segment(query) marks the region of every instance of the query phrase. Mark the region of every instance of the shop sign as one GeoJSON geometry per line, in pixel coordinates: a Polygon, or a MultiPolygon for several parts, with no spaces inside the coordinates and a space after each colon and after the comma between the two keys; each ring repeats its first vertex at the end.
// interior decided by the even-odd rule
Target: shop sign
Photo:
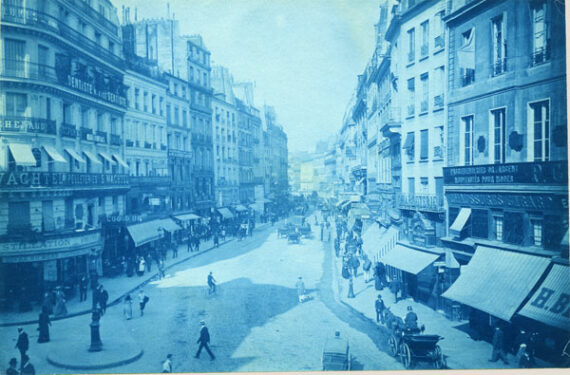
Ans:
{"type": "Polygon", "coordinates": [[[111,216],[107,216],[106,221],[109,223],[129,223],[142,222],[142,215],[109,215],[111,216]]]}
{"type": "Polygon", "coordinates": [[[1,258],[3,263],[13,263],[36,262],[41,262],[72,257],[86,255],[89,253],[89,249],[84,248],[73,251],[54,251],[49,252],[49,251],[33,254],[27,255],[15,255],[13,256],[0,253],[1,258]]]}
{"type": "Polygon", "coordinates": [[[556,314],[560,314],[566,318],[570,317],[570,296],[569,294],[558,291],[542,286],[541,290],[535,294],[534,298],[530,304],[534,308],[547,310],[552,313],[556,314]]]}
{"type": "Polygon", "coordinates": [[[9,172],[0,172],[0,187],[16,188],[27,187],[57,187],[94,186],[125,185],[129,185],[129,178],[127,174],[111,174],[89,173],[50,172],[25,172],[11,171],[9,172]]]}
{"type": "Polygon", "coordinates": [[[57,281],[57,260],[51,260],[49,261],[45,261],[43,264],[44,268],[43,272],[44,274],[44,281],[57,281]]]}
{"type": "Polygon", "coordinates": [[[101,237],[98,231],[96,233],[88,234],[83,233],[79,235],[73,236],[50,239],[36,242],[14,242],[0,243],[0,256],[7,255],[3,252],[22,251],[34,251],[57,250],[63,250],[71,248],[82,247],[88,244],[92,244],[98,242],[101,237]]]}
{"type": "Polygon", "coordinates": [[[477,206],[492,207],[515,208],[546,210],[568,210],[568,197],[564,195],[544,194],[512,194],[490,193],[470,193],[447,193],[446,196],[449,205],[457,205],[469,207],[477,206]]]}

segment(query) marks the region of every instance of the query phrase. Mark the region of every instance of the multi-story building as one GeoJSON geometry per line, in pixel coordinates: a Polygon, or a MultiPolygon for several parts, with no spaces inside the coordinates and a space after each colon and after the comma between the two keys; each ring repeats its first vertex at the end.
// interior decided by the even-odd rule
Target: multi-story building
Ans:
{"type": "Polygon", "coordinates": [[[265,130],[263,148],[265,149],[266,159],[265,195],[273,200],[281,200],[285,198],[288,192],[288,159],[289,161],[288,150],[287,136],[282,126],[277,123],[277,116],[274,108],[266,105],[264,108],[265,130]]]}
{"type": "Polygon", "coordinates": [[[215,200],[218,207],[228,206],[239,202],[239,173],[238,150],[238,131],[236,113],[235,100],[233,90],[233,79],[228,69],[221,66],[214,66],[212,72],[212,86],[214,90],[214,94],[212,102],[213,113],[212,124],[212,128],[214,148],[214,168],[216,192],[215,200]]]}
{"type": "Polygon", "coordinates": [[[488,333],[493,322],[500,319],[518,326],[541,330],[543,341],[536,348],[549,348],[550,355],[559,352],[567,339],[568,319],[567,277],[568,271],[568,170],[565,26],[564,11],[560,2],[547,0],[532,1],[524,4],[514,0],[498,1],[449,1],[446,19],[449,37],[447,136],[447,165],[443,173],[445,195],[448,206],[448,235],[443,241],[461,264],[469,263],[457,280],[445,293],[445,297],[469,307],[471,324],[481,332],[488,333]]]}
{"type": "Polygon", "coordinates": [[[117,16],[110,2],[105,0],[91,2],[46,0],[37,2],[2,1],[1,30],[2,65],[0,73],[0,93],[3,105],[0,109],[0,168],[3,172],[0,181],[0,233],[2,245],[0,249],[0,294],[10,302],[19,299],[21,309],[27,309],[30,300],[39,300],[44,292],[58,284],[71,291],[82,273],[102,272],[102,261],[115,255],[116,248],[103,249],[102,223],[106,217],[123,214],[128,186],[127,165],[124,160],[123,119],[126,108],[122,52],[117,16]]]}

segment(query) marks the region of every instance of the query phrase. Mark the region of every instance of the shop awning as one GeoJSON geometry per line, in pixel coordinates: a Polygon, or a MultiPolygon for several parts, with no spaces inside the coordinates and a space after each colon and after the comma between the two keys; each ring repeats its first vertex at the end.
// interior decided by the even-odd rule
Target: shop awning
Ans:
{"type": "Polygon", "coordinates": [[[183,229],[171,219],[169,218],[168,218],[169,219],[163,219],[159,220],[160,222],[160,226],[159,228],[167,231],[172,233],[172,232],[183,229]]]}
{"type": "Polygon", "coordinates": [[[197,220],[201,218],[201,217],[195,214],[191,213],[189,214],[187,214],[175,216],[175,218],[181,221],[186,221],[197,220]]]}
{"type": "Polygon", "coordinates": [[[385,231],[385,229],[380,229],[378,224],[374,222],[374,223],[370,225],[366,231],[362,235],[362,239],[363,243],[362,246],[362,250],[371,258],[378,253],[382,239],[382,235],[385,231]]]}
{"type": "Polygon", "coordinates": [[[552,326],[566,330],[570,330],[570,319],[567,314],[568,305],[563,303],[559,305],[556,301],[563,301],[567,296],[570,283],[570,271],[567,265],[554,264],[546,278],[525,306],[520,310],[519,314],[546,324],[552,326]]]}
{"type": "Polygon", "coordinates": [[[261,214],[265,213],[264,212],[264,203],[262,202],[257,202],[249,205],[249,207],[255,211],[259,212],[261,214]]]}
{"type": "Polygon", "coordinates": [[[10,143],[9,146],[10,151],[14,159],[16,164],[20,166],[27,167],[31,166],[35,167],[37,164],[36,158],[34,156],[31,149],[31,146],[26,144],[20,144],[10,143]]]}
{"type": "Polygon", "coordinates": [[[219,208],[218,211],[222,216],[225,219],[232,219],[234,216],[228,208],[219,208]]]}
{"type": "Polygon", "coordinates": [[[161,220],[154,220],[142,223],[129,226],[126,227],[133,240],[136,248],[138,247],[152,241],[157,240],[163,237],[163,231],[160,230],[161,226],[161,220]]]}
{"type": "Polygon", "coordinates": [[[98,165],[102,165],[101,161],[93,154],[91,152],[87,151],[83,151],[83,152],[91,162],[93,164],[98,165]]]}
{"type": "Polygon", "coordinates": [[[65,151],[76,161],[83,164],[84,163],[86,163],[84,159],[74,150],[70,148],[65,148],[65,151]]]}
{"type": "Polygon", "coordinates": [[[504,320],[508,322],[530,292],[546,269],[550,261],[548,258],[541,257],[510,251],[499,250],[482,246],[478,246],[468,265],[461,268],[461,273],[459,277],[442,296],[480,310],[504,320]]]}
{"type": "Polygon", "coordinates": [[[440,256],[437,254],[429,253],[412,249],[404,246],[400,244],[396,244],[396,246],[386,254],[380,258],[380,261],[386,264],[406,272],[416,275],[418,274],[436,260],[440,256]]]}
{"type": "Polygon", "coordinates": [[[129,165],[118,155],[116,154],[112,154],[113,158],[122,166],[127,169],[129,169],[129,165]]]}
{"type": "Polygon", "coordinates": [[[52,160],[57,161],[55,162],[67,163],[67,162],[63,156],[52,146],[44,145],[43,147],[46,152],[52,160]]]}
{"type": "Polygon", "coordinates": [[[238,204],[239,205],[236,205],[235,209],[240,212],[247,211],[247,208],[242,205],[238,204]]]}
{"type": "Polygon", "coordinates": [[[403,147],[403,149],[407,149],[414,146],[414,133],[408,133],[405,140],[403,147]]]}
{"type": "Polygon", "coordinates": [[[450,228],[450,234],[455,237],[459,237],[461,232],[464,228],[471,214],[471,208],[465,208],[465,207],[460,209],[460,211],[458,215],[453,223],[450,228]]]}
{"type": "Polygon", "coordinates": [[[109,165],[115,165],[115,162],[107,153],[103,152],[99,152],[99,155],[108,162],[111,164],[109,165]]]}

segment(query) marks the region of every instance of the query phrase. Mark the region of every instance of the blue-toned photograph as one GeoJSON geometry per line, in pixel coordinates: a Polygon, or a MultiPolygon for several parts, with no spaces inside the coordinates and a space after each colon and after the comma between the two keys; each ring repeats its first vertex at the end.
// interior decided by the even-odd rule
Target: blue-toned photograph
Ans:
{"type": "Polygon", "coordinates": [[[555,0],[0,0],[0,370],[7,375],[348,371],[479,370],[570,368],[570,304],[567,81],[565,1],[555,0]]]}

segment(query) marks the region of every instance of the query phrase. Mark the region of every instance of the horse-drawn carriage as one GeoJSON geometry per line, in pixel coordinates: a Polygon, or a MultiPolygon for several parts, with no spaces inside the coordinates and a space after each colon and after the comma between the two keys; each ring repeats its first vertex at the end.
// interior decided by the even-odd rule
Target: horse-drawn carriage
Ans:
{"type": "Polygon", "coordinates": [[[289,244],[293,243],[298,244],[300,243],[301,235],[296,229],[293,229],[289,231],[287,235],[287,239],[289,244]]]}
{"type": "Polygon", "coordinates": [[[277,229],[277,233],[279,238],[287,238],[289,233],[292,230],[290,229],[294,229],[291,225],[287,224],[283,226],[282,226],[277,229]]]}
{"type": "Polygon", "coordinates": [[[399,358],[406,369],[413,367],[416,362],[431,362],[435,368],[440,369],[445,367],[445,359],[441,349],[437,342],[444,338],[438,335],[423,334],[425,328],[422,324],[421,328],[413,329],[406,328],[402,319],[392,314],[388,308],[384,313],[386,325],[391,332],[388,342],[391,355],[399,358]]]}

